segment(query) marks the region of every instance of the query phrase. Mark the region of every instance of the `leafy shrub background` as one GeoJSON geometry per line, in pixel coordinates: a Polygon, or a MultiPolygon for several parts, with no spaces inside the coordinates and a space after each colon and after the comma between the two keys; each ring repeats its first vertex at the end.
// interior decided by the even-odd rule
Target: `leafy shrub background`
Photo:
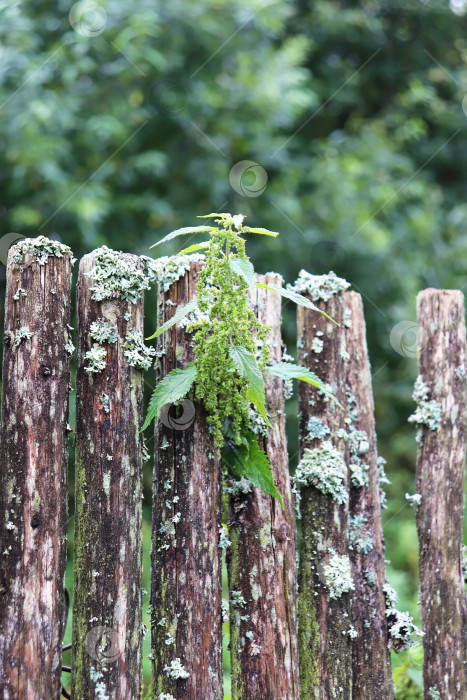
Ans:
{"type": "MultiPolygon", "coordinates": [[[[277,270],[292,282],[302,266],[319,274],[332,268],[364,296],[372,363],[380,453],[388,460],[388,508],[384,514],[390,582],[400,592],[401,602],[417,618],[417,543],[413,511],[405,504],[404,493],[414,491],[415,431],[405,422],[412,409],[410,394],[416,371],[416,358],[398,355],[388,340],[395,323],[415,320],[415,294],[425,286],[463,288],[467,282],[466,126],[467,96],[467,21],[462,0],[400,3],[396,0],[354,2],[258,0],[139,0],[99,3],[108,15],[103,31],[91,37],[78,34],[69,23],[69,2],[0,1],[0,235],[11,231],[59,237],[81,255],[102,244],[144,254],[155,239],[210,210],[246,213],[248,225],[262,225],[282,233],[278,240],[253,241],[249,251],[257,270],[277,270]],[[230,168],[245,158],[256,162],[268,173],[267,187],[259,197],[240,196],[229,183],[230,168]]],[[[409,665],[398,681],[401,698],[418,697],[405,685],[419,686],[418,662],[412,655],[395,661],[409,665]]],[[[293,466],[296,461],[296,403],[289,403],[289,444],[293,466]]],[[[149,546],[150,468],[145,469],[145,563],[149,546]]],[[[284,334],[289,343],[294,336],[294,307],[284,305],[284,334]]],[[[155,328],[155,294],[147,297],[148,332],[155,328]]],[[[71,562],[73,535],[71,528],[69,549],[71,562]]],[[[254,184],[247,174],[243,185],[254,184]]],[[[149,588],[147,565],[144,585],[149,588]]]]}

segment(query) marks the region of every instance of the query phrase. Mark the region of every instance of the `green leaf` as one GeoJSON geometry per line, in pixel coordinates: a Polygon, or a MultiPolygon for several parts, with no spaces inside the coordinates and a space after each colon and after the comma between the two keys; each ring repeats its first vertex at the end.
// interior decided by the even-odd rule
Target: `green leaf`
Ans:
{"type": "Polygon", "coordinates": [[[262,228],[256,228],[244,227],[242,231],[242,233],[255,233],[264,235],[269,236],[276,237],[280,234],[277,232],[269,231],[269,230],[262,228]]]}
{"type": "Polygon", "coordinates": [[[216,230],[215,227],[205,226],[199,226],[195,227],[187,227],[178,229],[168,234],[162,239],[149,247],[153,248],[178,236],[216,230]]]}
{"type": "Polygon", "coordinates": [[[171,319],[170,319],[159,328],[157,330],[154,334],[145,340],[151,340],[160,335],[177,323],[188,314],[193,311],[197,308],[197,299],[192,299],[188,304],[183,307],[179,308],[171,319]]]}
{"type": "Polygon", "coordinates": [[[253,264],[248,259],[237,257],[239,258],[230,259],[229,262],[230,268],[237,274],[244,278],[250,288],[254,289],[255,285],[254,270],[253,264]]]}
{"type": "Polygon", "coordinates": [[[277,498],[283,509],[283,504],[281,496],[275,485],[270,463],[265,452],[259,448],[256,435],[249,433],[245,436],[242,436],[242,440],[241,444],[236,444],[234,440],[230,439],[226,440],[222,452],[222,461],[224,465],[231,474],[239,478],[243,476],[248,478],[254,486],[261,489],[265,493],[277,498]]]}
{"type": "Polygon", "coordinates": [[[267,417],[265,403],[265,398],[264,381],[262,373],[257,364],[254,355],[249,351],[243,347],[239,346],[233,346],[229,348],[229,353],[236,365],[238,372],[249,381],[250,385],[248,392],[248,398],[256,407],[268,426],[272,427],[267,417]]]}
{"type": "Polygon", "coordinates": [[[231,215],[227,213],[209,213],[211,214],[197,216],[197,218],[229,218],[231,215]]]}
{"type": "Polygon", "coordinates": [[[182,256],[180,255],[186,255],[194,252],[198,250],[206,248],[210,245],[210,241],[206,241],[204,242],[198,243],[188,247],[183,250],[176,255],[182,256]]]}
{"type": "Polygon", "coordinates": [[[340,402],[336,398],[326,385],[312,372],[306,368],[295,364],[284,362],[282,362],[266,368],[268,372],[284,380],[292,379],[296,379],[304,381],[316,387],[334,401],[340,408],[344,409],[340,402]]]}
{"type": "Polygon", "coordinates": [[[256,287],[263,288],[278,292],[282,296],[293,301],[297,304],[305,307],[309,309],[317,311],[325,316],[338,326],[340,325],[326,313],[304,296],[291,290],[285,289],[278,285],[272,283],[268,285],[257,282],[256,287]]]}
{"type": "Polygon", "coordinates": [[[146,429],[153,419],[157,417],[162,407],[168,403],[174,403],[185,397],[190,390],[195,380],[196,374],[196,367],[194,363],[189,363],[184,370],[177,368],[173,370],[163,379],[157,385],[151,397],[146,417],[141,432],[146,429]]]}

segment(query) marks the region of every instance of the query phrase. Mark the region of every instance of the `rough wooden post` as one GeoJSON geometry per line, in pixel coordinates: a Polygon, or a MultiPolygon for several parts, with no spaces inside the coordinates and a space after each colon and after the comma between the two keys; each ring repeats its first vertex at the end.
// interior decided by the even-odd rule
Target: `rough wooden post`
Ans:
{"type": "Polygon", "coordinates": [[[71,252],[67,246],[41,238],[24,240],[10,249],[7,266],[0,462],[0,631],[0,696],[9,700],[32,698],[57,699],[60,694],[62,625],[67,525],[67,449],[68,395],[71,343],[67,324],[70,319],[71,252]]]}
{"type": "Polygon", "coordinates": [[[356,635],[352,646],[353,672],[352,697],[356,700],[368,699],[393,700],[395,691],[392,675],[384,590],[385,576],[384,546],[380,499],[380,493],[371,373],[366,341],[366,334],[361,295],[354,292],[346,292],[343,297],[347,315],[346,342],[348,356],[346,362],[346,390],[350,476],[350,556],[355,589],[352,593],[352,622],[356,635]]]}
{"type": "Polygon", "coordinates": [[[444,700],[456,700],[467,697],[467,598],[464,585],[461,554],[464,507],[464,479],[466,436],[466,342],[464,312],[464,295],[459,291],[444,291],[428,289],[419,294],[417,302],[418,317],[419,373],[414,393],[418,408],[410,420],[418,425],[417,491],[416,504],[420,551],[419,567],[421,612],[424,635],[424,683],[426,700],[438,697],[444,700]]]}
{"type": "Polygon", "coordinates": [[[141,606],[142,548],[141,511],[142,483],[141,443],[142,392],[143,376],[138,363],[144,362],[144,349],[134,346],[143,325],[143,301],[138,288],[141,272],[137,256],[118,254],[103,248],[81,259],[77,291],[78,351],[76,421],[76,487],[72,670],[72,693],[75,700],[86,700],[97,697],[126,700],[139,697],[141,681],[141,643],[142,613],[141,606]],[[133,291],[132,301],[121,298],[127,283],[133,291]]]}
{"type": "MultiPolygon", "coordinates": [[[[207,426],[204,411],[197,402],[195,406],[187,399],[181,405],[182,415],[177,418],[175,410],[163,410],[155,428],[155,455],[152,544],[151,624],[153,666],[153,698],[172,697],[188,700],[222,700],[222,619],[220,533],[220,466],[207,426]]],[[[183,328],[174,326],[160,338],[161,378],[176,367],[183,367],[193,359],[192,338],[183,328]]],[[[195,294],[199,263],[193,263],[190,270],[165,293],[160,292],[159,326],[171,317],[178,306],[184,306],[195,294]]]]}
{"type": "MultiPolygon", "coordinates": [[[[267,454],[273,470],[275,483],[283,499],[284,511],[277,500],[252,487],[249,493],[239,493],[230,495],[229,538],[231,545],[227,554],[229,570],[232,689],[233,700],[263,700],[267,698],[280,698],[284,700],[299,700],[297,623],[296,534],[295,516],[291,498],[285,422],[283,381],[268,374],[265,381],[267,408],[273,428],[266,437],[259,435],[260,446],[267,454]]],[[[260,321],[272,329],[269,335],[272,360],[281,362],[281,297],[275,292],[258,288],[254,299],[260,321]]],[[[281,276],[270,274],[258,278],[259,282],[281,284],[281,276]]]]}
{"type": "MultiPolygon", "coordinates": [[[[349,700],[352,692],[352,648],[351,591],[353,587],[348,552],[348,525],[349,475],[347,465],[347,453],[345,411],[304,382],[299,382],[299,422],[301,459],[296,474],[296,486],[301,498],[301,535],[299,585],[299,613],[300,683],[302,700],[349,700]]],[[[349,285],[335,276],[311,276],[303,271],[295,286],[298,291],[307,295],[341,325],[337,326],[316,312],[298,306],[298,362],[315,372],[332,387],[334,395],[345,406],[345,365],[346,353],[343,296],[340,292],[349,285]]]]}

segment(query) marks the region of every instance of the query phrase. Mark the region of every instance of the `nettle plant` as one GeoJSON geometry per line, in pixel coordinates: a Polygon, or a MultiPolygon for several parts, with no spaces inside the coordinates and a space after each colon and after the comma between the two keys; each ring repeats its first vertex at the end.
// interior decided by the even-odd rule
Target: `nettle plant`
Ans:
{"type": "Polygon", "coordinates": [[[299,379],[309,383],[335,400],[330,389],[313,373],[307,369],[288,362],[275,363],[271,361],[268,339],[270,328],[260,323],[254,312],[248,294],[248,289],[265,288],[276,292],[301,305],[328,316],[304,296],[276,285],[255,283],[255,271],[246,253],[244,235],[255,234],[276,237],[278,233],[262,228],[253,228],[243,225],[243,215],[212,214],[200,218],[213,219],[213,224],[177,229],[156,243],[154,247],[179,236],[200,233],[209,234],[209,240],[192,245],[181,252],[178,256],[203,251],[206,260],[199,276],[196,298],[177,310],[172,318],[161,326],[148,340],[159,336],[174,325],[183,321],[187,331],[193,334],[195,359],[183,369],[176,368],[158,383],[151,398],[143,430],[156,418],[164,405],[177,402],[189,396],[202,402],[206,410],[208,423],[217,449],[221,449],[223,468],[238,480],[245,476],[255,486],[280,500],[267,456],[258,446],[258,435],[252,430],[252,421],[261,422],[266,430],[272,427],[266,410],[264,373],[267,372],[284,380],[299,379]]]}

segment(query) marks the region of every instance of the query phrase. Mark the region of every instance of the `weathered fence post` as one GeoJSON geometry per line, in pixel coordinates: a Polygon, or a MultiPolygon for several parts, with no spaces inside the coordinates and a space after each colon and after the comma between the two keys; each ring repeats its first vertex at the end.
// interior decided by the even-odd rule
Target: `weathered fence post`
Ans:
{"type": "MultiPolygon", "coordinates": [[[[345,411],[304,382],[299,382],[300,461],[295,477],[297,490],[301,496],[301,535],[299,585],[299,605],[300,687],[302,700],[348,700],[352,695],[352,638],[354,634],[351,616],[351,600],[349,593],[354,587],[348,553],[349,497],[345,411]]],[[[307,295],[340,325],[336,326],[322,315],[298,306],[298,362],[318,374],[320,378],[331,386],[335,397],[345,406],[345,364],[346,354],[343,292],[349,284],[333,275],[313,276],[303,271],[295,285],[296,291],[307,295]]]]}
{"type": "Polygon", "coordinates": [[[75,700],[85,700],[98,697],[126,700],[139,697],[141,681],[141,652],[142,614],[141,610],[142,540],[141,522],[142,474],[141,456],[142,370],[151,361],[142,342],[143,312],[142,292],[146,285],[143,267],[137,256],[113,252],[104,247],[81,259],[77,293],[78,343],[76,437],[76,487],[72,673],[72,693],[75,700]]]}
{"type": "MultiPolygon", "coordinates": [[[[220,536],[220,466],[202,406],[187,399],[181,405],[182,416],[178,416],[174,407],[163,409],[155,428],[155,456],[152,541],[151,628],[153,667],[153,695],[154,699],[174,697],[186,700],[222,700],[222,616],[220,536]]],[[[183,327],[174,326],[160,338],[161,378],[177,367],[182,368],[193,359],[192,338],[183,327]]],[[[178,307],[184,305],[194,297],[200,264],[193,263],[190,270],[171,286],[163,284],[159,299],[159,325],[171,318],[178,307]]]]}
{"type": "Polygon", "coordinates": [[[352,623],[356,634],[352,647],[352,697],[356,700],[370,699],[393,700],[395,691],[392,675],[384,590],[385,578],[384,544],[381,512],[378,462],[370,365],[368,356],[362,300],[360,294],[347,291],[344,295],[346,318],[346,379],[347,425],[350,477],[350,557],[352,564],[352,575],[355,588],[351,595],[352,613],[352,623]]]}
{"type": "Polygon", "coordinates": [[[417,494],[415,499],[420,548],[419,570],[420,580],[420,600],[424,637],[424,683],[426,699],[458,700],[467,697],[467,602],[462,571],[462,537],[464,506],[464,479],[466,436],[466,344],[464,312],[464,297],[461,292],[427,289],[419,294],[417,301],[418,321],[419,373],[414,392],[417,408],[410,420],[418,425],[417,494]]]}
{"type": "MultiPolygon", "coordinates": [[[[253,487],[246,493],[233,493],[230,497],[229,522],[229,537],[231,544],[227,555],[229,571],[232,687],[232,700],[263,700],[267,698],[280,698],[284,700],[299,700],[297,623],[296,526],[291,497],[286,437],[283,381],[268,374],[265,382],[267,409],[273,429],[266,429],[267,437],[258,435],[260,447],[266,452],[272,467],[275,483],[282,497],[284,507],[282,511],[279,501],[253,487]]],[[[257,289],[254,300],[260,322],[272,328],[269,337],[272,360],[281,362],[281,297],[275,292],[257,289]]],[[[256,278],[263,283],[281,284],[280,276],[270,274],[256,278]]]]}
{"type": "Polygon", "coordinates": [[[60,695],[61,657],[67,524],[67,432],[71,342],[69,338],[71,268],[72,256],[69,247],[40,236],[35,239],[26,239],[10,249],[7,268],[1,432],[0,473],[0,696],[9,700],[29,698],[57,699],[60,695]]]}

